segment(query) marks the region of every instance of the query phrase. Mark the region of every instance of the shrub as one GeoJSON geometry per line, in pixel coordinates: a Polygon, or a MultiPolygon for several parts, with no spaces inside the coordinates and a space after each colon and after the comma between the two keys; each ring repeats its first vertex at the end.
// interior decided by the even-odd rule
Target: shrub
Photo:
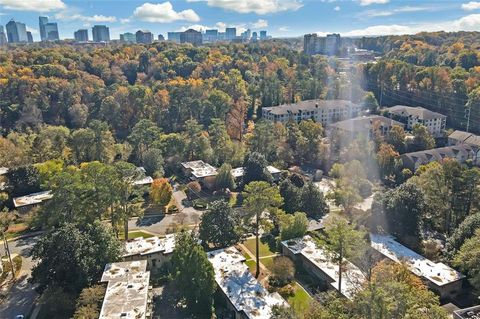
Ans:
{"type": "Polygon", "coordinates": [[[295,272],[294,263],[287,257],[282,257],[275,258],[272,268],[272,285],[283,286],[293,281],[295,272]]]}
{"type": "Polygon", "coordinates": [[[295,293],[295,288],[290,284],[284,286],[279,289],[278,288],[278,292],[282,297],[287,298],[293,296],[295,293]]]}

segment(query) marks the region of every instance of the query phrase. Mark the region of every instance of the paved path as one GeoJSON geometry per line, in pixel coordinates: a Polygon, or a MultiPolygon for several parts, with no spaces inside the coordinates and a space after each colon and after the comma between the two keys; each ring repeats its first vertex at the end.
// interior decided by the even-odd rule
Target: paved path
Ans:
{"type": "Polygon", "coordinates": [[[199,224],[201,216],[203,212],[196,209],[190,206],[185,206],[186,196],[183,191],[175,190],[172,196],[175,198],[179,212],[175,214],[159,215],[147,215],[142,218],[134,218],[129,221],[129,231],[140,230],[144,230],[154,234],[163,235],[173,232],[177,228],[181,226],[193,227],[199,224]]]}
{"type": "MultiPolygon", "coordinates": [[[[39,237],[31,237],[9,241],[10,250],[12,254],[18,254],[22,256],[22,268],[17,280],[7,293],[6,298],[0,302],[0,318],[5,319],[14,319],[16,315],[22,314],[26,316],[30,313],[38,295],[34,289],[35,287],[28,282],[33,264],[30,254],[32,247],[39,237]]],[[[4,256],[5,253],[2,247],[1,251],[4,256]]],[[[3,290],[1,294],[5,293],[3,290]]]]}

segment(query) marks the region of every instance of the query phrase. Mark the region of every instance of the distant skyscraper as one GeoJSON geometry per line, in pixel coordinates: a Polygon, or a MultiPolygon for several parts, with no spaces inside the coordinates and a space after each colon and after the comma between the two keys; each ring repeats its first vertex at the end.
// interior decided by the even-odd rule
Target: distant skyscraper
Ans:
{"type": "Polygon", "coordinates": [[[153,43],[154,37],[152,33],[150,31],[146,30],[138,30],[136,33],[136,43],[146,44],[150,44],[153,43]]]}
{"type": "Polygon", "coordinates": [[[253,32],[252,35],[251,41],[255,42],[259,39],[258,38],[257,32],[253,32]]]}
{"type": "Polygon", "coordinates": [[[327,34],[325,44],[325,54],[330,55],[335,55],[339,52],[341,44],[341,39],[340,34],[327,34]]]}
{"type": "Polygon", "coordinates": [[[161,34],[159,34],[158,37],[158,41],[165,41],[165,39],[163,35],[161,34]]]}
{"type": "Polygon", "coordinates": [[[250,39],[251,35],[251,31],[252,30],[248,29],[242,33],[241,36],[243,40],[246,40],[250,39]]]}
{"type": "Polygon", "coordinates": [[[182,32],[168,32],[167,36],[168,40],[176,43],[180,43],[181,41],[180,37],[181,37],[182,32]]]}
{"type": "Polygon", "coordinates": [[[16,22],[13,19],[6,24],[6,28],[8,40],[11,43],[28,42],[28,38],[26,29],[26,25],[24,23],[16,22]]]}
{"type": "Polygon", "coordinates": [[[41,41],[55,41],[59,40],[59,36],[58,27],[57,23],[52,22],[48,22],[48,17],[43,16],[39,16],[39,24],[41,41]]]}
{"type": "Polygon", "coordinates": [[[136,35],[132,33],[128,32],[121,34],[120,35],[120,41],[122,42],[131,43],[135,43],[136,41],[136,35]]]}
{"type": "Polygon", "coordinates": [[[266,40],[267,38],[267,31],[260,31],[260,40],[266,40]]]}
{"type": "Polygon", "coordinates": [[[320,54],[325,54],[326,38],[324,37],[320,37],[319,38],[317,34],[308,34],[304,35],[304,52],[309,55],[320,54]]]}
{"type": "Polygon", "coordinates": [[[3,26],[0,26],[0,46],[7,44],[7,38],[5,34],[3,26]]]}
{"type": "Polygon", "coordinates": [[[39,25],[41,41],[46,41],[47,39],[47,34],[45,30],[45,26],[48,22],[48,17],[42,16],[40,16],[39,19],[39,25]]]}
{"type": "Polygon", "coordinates": [[[44,27],[46,35],[46,40],[49,41],[58,41],[59,39],[59,35],[57,23],[48,23],[44,25],[44,27]]]}
{"type": "Polygon", "coordinates": [[[187,31],[181,33],[180,38],[180,43],[190,43],[196,46],[201,45],[203,41],[202,40],[202,36],[201,32],[192,29],[188,29],[187,31]]]}
{"type": "Polygon", "coordinates": [[[89,41],[88,34],[88,30],[86,29],[80,29],[74,32],[74,37],[75,41],[80,42],[87,42],[89,41]]]}
{"type": "Polygon", "coordinates": [[[236,28],[226,28],[226,40],[230,40],[230,41],[235,39],[236,37],[236,28]]]}
{"type": "Polygon", "coordinates": [[[27,42],[29,43],[33,43],[33,36],[31,32],[29,31],[27,31],[27,42]]]}
{"type": "Polygon", "coordinates": [[[203,42],[212,43],[218,41],[218,30],[216,29],[210,29],[205,31],[205,34],[203,38],[203,42]]]}
{"type": "Polygon", "coordinates": [[[107,26],[103,25],[94,25],[92,29],[92,34],[94,43],[95,42],[109,42],[110,40],[109,28],[107,26]]]}

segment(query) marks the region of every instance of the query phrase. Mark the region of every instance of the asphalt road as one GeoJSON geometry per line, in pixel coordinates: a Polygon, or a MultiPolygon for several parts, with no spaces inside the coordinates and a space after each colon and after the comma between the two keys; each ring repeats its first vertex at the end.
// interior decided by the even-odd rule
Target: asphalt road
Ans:
{"type": "Polygon", "coordinates": [[[162,235],[174,232],[179,226],[191,226],[199,224],[202,212],[192,207],[184,205],[186,197],[185,193],[181,191],[174,191],[173,196],[178,204],[179,212],[175,214],[148,216],[141,218],[134,218],[129,221],[129,231],[138,230],[145,230],[155,234],[162,235]]]}
{"type": "MultiPolygon", "coordinates": [[[[29,238],[21,239],[14,241],[10,241],[9,244],[10,250],[12,254],[18,254],[22,256],[22,268],[19,277],[13,287],[9,290],[5,299],[0,304],[0,318],[5,319],[14,319],[16,315],[23,314],[25,316],[29,314],[38,295],[34,290],[34,286],[28,283],[28,279],[30,276],[33,263],[30,254],[32,248],[38,237],[31,237],[29,238]]],[[[2,244],[1,254],[5,255],[2,244]]]]}

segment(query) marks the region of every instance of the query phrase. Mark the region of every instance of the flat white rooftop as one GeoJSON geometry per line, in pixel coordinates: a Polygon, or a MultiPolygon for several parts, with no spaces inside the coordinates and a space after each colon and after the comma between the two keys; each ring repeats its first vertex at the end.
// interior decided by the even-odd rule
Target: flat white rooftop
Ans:
{"type": "Polygon", "coordinates": [[[147,255],[159,252],[161,252],[164,254],[168,254],[172,253],[175,247],[175,234],[167,234],[165,238],[155,237],[146,238],[140,237],[127,241],[124,246],[124,253],[123,257],[126,257],[134,255],[147,255]]]}
{"type": "Polygon", "coordinates": [[[212,176],[216,176],[217,174],[217,169],[209,164],[201,160],[197,160],[197,161],[184,162],[180,164],[186,169],[190,169],[195,178],[200,178],[212,176]]]}
{"type": "Polygon", "coordinates": [[[43,201],[51,199],[53,196],[51,191],[49,190],[50,191],[46,191],[35,193],[34,193],[24,196],[14,198],[13,201],[15,208],[31,205],[42,203],[43,201]]]}
{"type": "MultiPolygon", "coordinates": [[[[236,178],[243,177],[243,176],[245,172],[245,168],[243,167],[239,167],[231,170],[231,173],[234,178],[236,178]]],[[[267,166],[267,170],[272,174],[276,174],[281,173],[281,170],[278,169],[272,166],[267,166]]]]}
{"type": "Polygon", "coordinates": [[[147,317],[149,296],[148,298],[150,272],[146,271],[147,261],[131,261],[129,262],[122,262],[107,264],[104,270],[101,281],[108,283],[99,318],[102,319],[144,319],[147,317]]]}
{"type": "Polygon", "coordinates": [[[138,186],[144,185],[148,185],[153,183],[153,178],[149,176],[147,176],[143,178],[135,181],[131,184],[138,186]]]}
{"type": "Polygon", "coordinates": [[[448,266],[443,263],[436,263],[418,254],[410,249],[395,241],[393,237],[389,235],[383,235],[370,233],[371,247],[381,253],[381,254],[395,262],[404,262],[411,272],[418,276],[426,279],[438,286],[442,286],[465,278],[464,275],[448,266]]]}
{"type": "Polygon", "coordinates": [[[213,266],[215,273],[215,279],[218,285],[238,312],[242,312],[250,319],[269,319],[272,315],[272,309],[275,305],[288,307],[286,301],[277,293],[269,293],[262,284],[255,279],[250,272],[247,265],[244,263],[245,257],[234,247],[212,251],[208,253],[208,257],[213,266]]]}
{"type": "Polygon", "coordinates": [[[5,174],[7,173],[9,169],[5,167],[0,167],[0,176],[5,174]]]}
{"type": "MultiPolygon", "coordinates": [[[[295,255],[300,254],[314,265],[330,278],[331,282],[330,285],[338,291],[339,284],[338,283],[339,280],[338,265],[331,261],[326,251],[318,246],[309,235],[299,238],[291,240],[282,241],[282,245],[291,251],[295,255]]],[[[359,268],[350,262],[345,260],[342,276],[341,294],[351,300],[360,289],[363,284],[366,280],[366,278],[359,268]]]]}

